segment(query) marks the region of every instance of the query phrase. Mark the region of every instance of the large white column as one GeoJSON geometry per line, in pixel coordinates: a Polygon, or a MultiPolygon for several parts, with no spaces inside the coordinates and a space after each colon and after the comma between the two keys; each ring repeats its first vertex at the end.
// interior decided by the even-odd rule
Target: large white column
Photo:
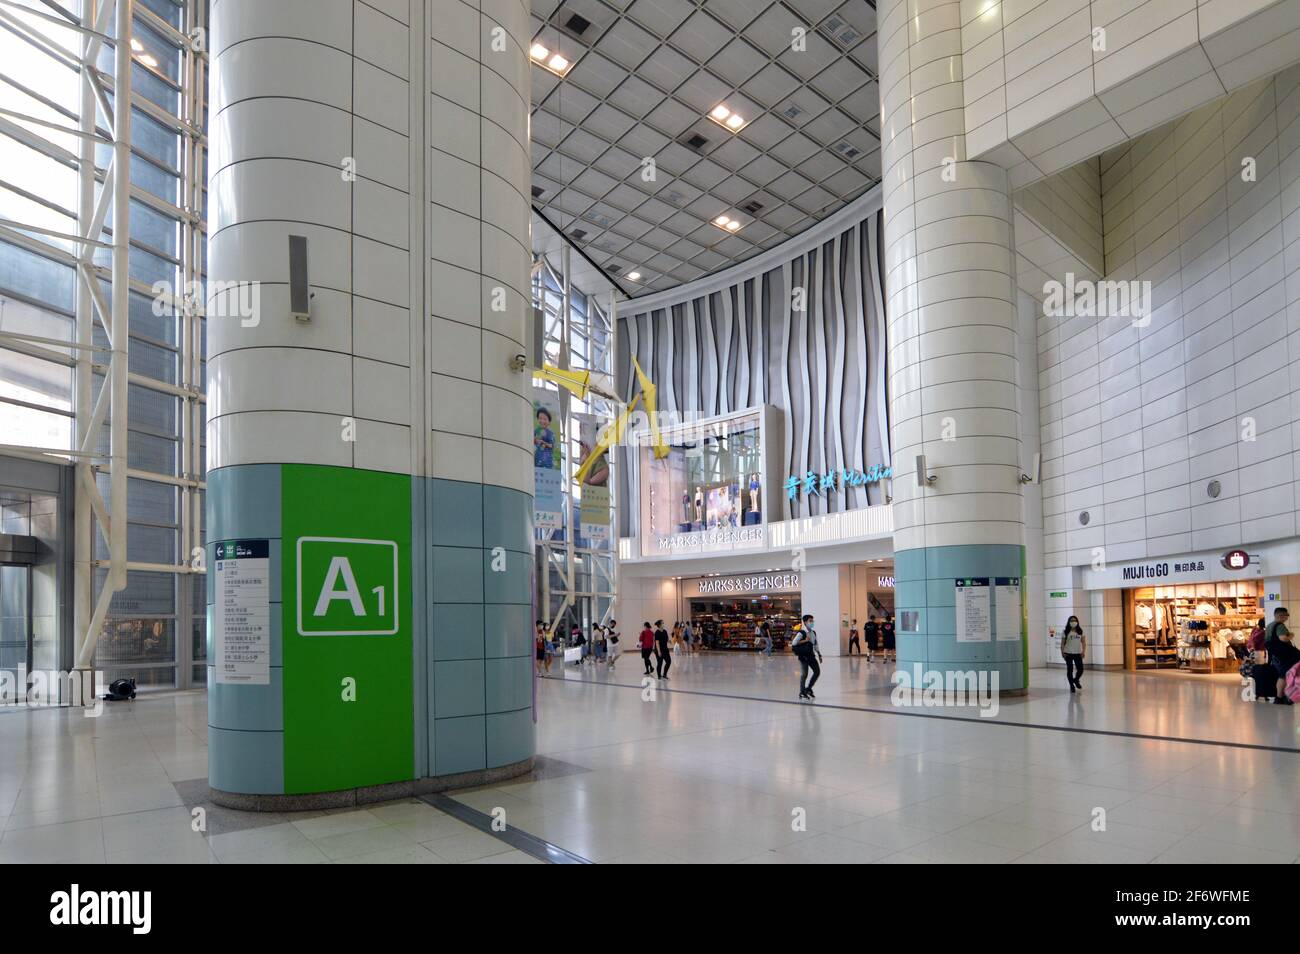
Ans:
{"type": "Polygon", "coordinates": [[[898,656],[900,668],[997,670],[1002,690],[1022,690],[1026,682],[1024,641],[956,642],[954,579],[970,577],[1021,577],[1024,552],[1019,425],[1017,410],[1017,323],[1011,201],[1006,171],[993,163],[966,161],[961,30],[962,4],[957,0],[881,0],[878,11],[882,106],[885,275],[889,335],[898,656]],[[923,454],[933,485],[918,484],[916,461],[923,454]]]}
{"type": "MultiPolygon", "coordinates": [[[[210,651],[210,784],[228,795],[296,796],[409,784],[423,777],[507,772],[532,758],[533,741],[531,642],[531,466],[527,377],[509,366],[524,347],[529,291],[528,6],[520,0],[221,0],[213,5],[208,417],[210,566],[236,541],[265,541],[269,551],[272,642],[267,682],[223,683],[220,653],[210,651]],[[306,237],[311,300],[306,321],[290,312],[290,236],[306,237]]],[[[226,633],[210,619],[214,643],[226,633]]]]}

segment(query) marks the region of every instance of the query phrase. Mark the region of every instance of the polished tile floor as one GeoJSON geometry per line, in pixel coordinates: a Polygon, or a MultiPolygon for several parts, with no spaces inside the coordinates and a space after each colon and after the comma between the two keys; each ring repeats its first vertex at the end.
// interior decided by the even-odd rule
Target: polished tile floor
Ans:
{"type": "MultiPolygon", "coordinates": [[[[1235,684],[1089,672],[1082,695],[1070,697],[1060,671],[1033,672],[1034,691],[985,721],[968,710],[916,710],[943,719],[894,714],[881,665],[828,659],[815,706],[793,700],[796,665],[791,659],[718,654],[676,660],[666,691],[642,689],[639,658],[624,657],[615,671],[556,667],[539,685],[538,749],[548,763],[538,777],[453,794],[481,812],[504,811],[507,824],[595,862],[1244,862],[1300,862],[1300,754],[1244,745],[1296,748],[1299,709],[1241,702],[1235,684]],[[1167,736],[1157,739],[1099,734],[1097,730],[1167,736]],[[1179,740],[1200,736],[1226,744],[1206,745],[1179,740]]],[[[206,696],[192,692],[164,694],[113,707],[97,720],[66,710],[0,712],[0,862],[533,862],[532,857],[415,799],[340,812],[270,816],[231,812],[206,804],[206,696]],[[207,831],[194,831],[197,808],[207,831]]]]}

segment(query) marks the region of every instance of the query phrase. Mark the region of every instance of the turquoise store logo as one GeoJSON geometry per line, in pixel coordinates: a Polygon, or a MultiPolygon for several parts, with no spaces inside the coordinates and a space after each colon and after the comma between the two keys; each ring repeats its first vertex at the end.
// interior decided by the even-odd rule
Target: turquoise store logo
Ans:
{"type": "Polygon", "coordinates": [[[821,474],[810,471],[803,476],[791,475],[784,484],[789,499],[794,500],[801,494],[808,497],[818,496],[876,483],[892,476],[892,468],[873,465],[866,471],[844,469],[834,470],[821,474]]]}

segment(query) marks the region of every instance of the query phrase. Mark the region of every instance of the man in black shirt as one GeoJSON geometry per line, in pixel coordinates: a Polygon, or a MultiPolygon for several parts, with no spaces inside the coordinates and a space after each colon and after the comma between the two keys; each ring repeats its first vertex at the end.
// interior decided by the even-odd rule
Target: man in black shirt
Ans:
{"type": "Polygon", "coordinates": [[[669,633],[664,629],[662,620],[656,620],[655,625],[655,653],[657,665],[657,678],[663,680],[669,679],[667,674],[672,662],[669,641],[669,633]]]}
{"type": "Polygon", "coordinates": [[[1274,621],[1266,628],[1265,645],[1269,660],[1277,675],[1279,683],[1274,703],[1285,705],[1294,704],[1287,697],[1284,690],[1284,683],[1287,672],[1300,661],[1300,650],[1295,646],[1292,635],[1286,625],[1289,617],[1288,610],[1279,606],[1274,612],[1274,621]]]}
{"type": "Polygon", "coordinates": [[[878,647],[878,640],[880,633],[879,626],[874,615],[871,615],[868,622],[864,627],[864,639],[865,639],[868,661],[871,661],[872,654],[878,647]]]}

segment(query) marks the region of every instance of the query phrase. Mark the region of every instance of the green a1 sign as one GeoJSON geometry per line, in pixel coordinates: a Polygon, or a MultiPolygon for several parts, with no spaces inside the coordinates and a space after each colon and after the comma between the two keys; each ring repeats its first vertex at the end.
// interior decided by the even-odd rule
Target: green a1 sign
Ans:
{"type": "Polygon", "coordinates": [[[396,541],[332,537],[300,537],[297,541],[297,632],[303,636],[391,636],[399,632],[399,549],[396,541]]]}

